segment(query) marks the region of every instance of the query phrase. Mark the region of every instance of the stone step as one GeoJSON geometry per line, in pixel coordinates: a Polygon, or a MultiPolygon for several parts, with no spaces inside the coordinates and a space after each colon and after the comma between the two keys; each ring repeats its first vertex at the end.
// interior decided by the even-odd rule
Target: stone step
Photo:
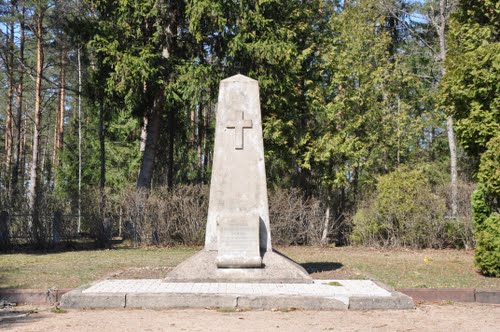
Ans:
{"type": "Polygon", "coordinates": [[[385,289],[370,280],[314,280],[313,284],[217,283],[171,283],[156,279],[138,279],[136,280],[108,280],[74,290],[64,295],[61,302],[61,306],[67,308],[136,308],[159,309],[181,308],[286,309],[293,308],[311,310],[409,309],[414,307],[413,301],[407,296],[397,292],[385,289]]]}

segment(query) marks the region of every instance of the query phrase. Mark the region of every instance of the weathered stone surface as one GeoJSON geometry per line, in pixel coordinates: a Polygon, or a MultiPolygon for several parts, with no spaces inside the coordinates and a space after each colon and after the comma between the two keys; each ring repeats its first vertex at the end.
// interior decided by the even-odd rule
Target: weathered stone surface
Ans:
{"type": "Polygon", "coordinates": [[[257,216],[259,224],[259,246],[262,252],[271,251],[271,238],[269,222],[268,201],[264,157],[264,153],[258,82],[242,75],[236,75],[221,81],[220,86],[216,119],[216,127],[214,147],[214,157],[210,189],[210,194],[205,243],[205,250],[219,250],[217,225],[228,216],[232,217],[257,216]]]}
{"type": "MultiPolygon", "coordinates": [[[[413,301],[408,297],[397,292],[384,289],[371,281],[354,280],[338,280],[339,286],[331,286],[327,284],[328,280],[317,280],[311,284],[290,284],[276,283],[254,284],[233,282],[223,283],[163,283],[159,280],[144,279],[142,280],[108,280],[97,283],[87,288],[82,288],[68,293],[63,297],[62,306],[72,308],[136,308],[157,309],[180,308],[210,308],[281,309],[296,308],[310,310],[336,310],[409,309],[414,307],[413,301]]],[[[240,269],[249,271],[262,269],[240,269]]]]}
{"type": "Polygon", "coordinates": [[[499,304],[500,304],[500,290],[490,289],[477,289],[475,293],[475,298],[476,302],[480,303],[499,304]]]}
{"type": "Polygon", "coordinates": [[[0,299],[9,302],[18,304],[53,304],[61,300],[62,295],[72,290],[72,289],[8,289],[0,289],[0,299]]]}
{"type": "Polygon", "coordinates": [[[215,263],[217,251],[201,251],[180,264],[166,276],[165,282],[237,282],[260,283],[312,283],[313,279],[308,274],[303,267],[277,252],[266,252],[263,258],[263,268],[256,268],[252,269],[244,268],[218,268],[215,263]]]}
{"type": "Polygon", "coordinates": [[[349,298],[349,310],[396,310],[411,309],[415,308],[415,304],[411,297],[396,291],[392,291],[390,297],[381,297],[359,296],[354,296],[349,298]]]}
{"type": "Polygon", "coordinates": [[[204,251],[183,262],[170,272],[165,281],[170,282],[196,281],[201,282],[245,282],[312,283],[312,280],[304,269],[287,258],[274,252],[271,245],[267,191],[258,82],[242,75],[236,75],[221,81],[219,93],[211,184],[204,251]]]}
{"type": "MultiPolygon", "coordinates": [[[[276,309],[290,309],[292,308],[308,310],[348,310],[348,304],[343,302],[338,299],[313,296],[291,296],[281,295],[279,296],[241,296],[237,298],[237,307],[242,309],[249,308],[256,308],[265,310],[276,309]]],[[[347,297],[345,300],[348,301],[347,297]]]]}
{"type": "Polygon", "coordinates": [[[471,288],[413,288],[411,289],[407,288],[405,289],[397,289],[398,291],[407,295],[414,299],[416,301],[422,301],[433,302],[444,301],[467,302],[475,302],[475,290],[471,288]]]}
{"type": "Polygon", "coordinates": [[[206,294],[167,294],[169,295],[158,293],[142,293],[138,294],[130,293],[126,295],[126,308],[133,308],[156,309],[173,309],[196,308],[237,308],[237,297],[230,295],[206,294]]]}
{"type": "Polygon", "coordinates": [[[126,308],[126,294],[122,293],[98,293],[88,294],[82,293],[86,287],[82,287],[73,290],[63,295],[61,299],[60,306],[64,308],[126,308]]]}
{"type": "Polygon", "coordinates": [[[262,259],[260,255],[259,242],[259,217],[256,215],[237,215],[233,216],[225,216],[220,218],[217,225],[218,231],[218,255],[216,259],[216,265],[220,268],[252,268],[256,267],[260,268],[262,265],[262,259]]]}

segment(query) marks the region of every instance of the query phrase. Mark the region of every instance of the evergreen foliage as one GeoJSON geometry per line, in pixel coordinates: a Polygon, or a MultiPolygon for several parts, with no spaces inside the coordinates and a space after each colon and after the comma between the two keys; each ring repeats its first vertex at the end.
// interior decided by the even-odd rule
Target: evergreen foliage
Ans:
{"type": "Polygon", "coordinates": [[[500,10],[495,1],[484,0],[486,1],[463,1],[451,24],[449,35],[450,50],[446,66],[447,72],[442,86],[444,101],[452,114],[456,119],[456,130],[459,138],[468,153],[478,159],[485,150],[487,144],[500,130],[500,86],[498,82],[500,63],[500,44],[498,39],[499,31],[500,10]]]}
{"type": "MultiPolygon", "coordinates": [[[[267,177],[275,201],[291,203],[306,214],[276,210],[276,228],[282,243],[316,243],[325,231],[331,242],[440,247],[463,242],[471,225],[469,200],[461,198],[458,215],[448,218],[451,205],[446,185],[450,182],[446,119],[452,114],[462,147],[458,149],[460,180],[477,179],[480,185],[473,199],[476,224],[483,224],[499,207],[499,86],[498,5],[493,0],[461,1],[450,23],[446,68],[436,56],[439,45],[432,22],[422,19],[424,11],[435,13],[433,0],[421,5],[411,0],[310,0],[225,0],[17,1],[0,1],[0,81],[2,88],[0,95],[0,207],[12,214],[26,215],[34,133],[35,85],[28,75],[36,76],[37,34],[34,28],[39,8],[48,9],[42,25],[45,60],[41,89],[40,166],[37,171],[41,206],[48,214],[62,209],[70,238],[76,236],[75,214],[82,223],[80,231],[95,235],[105,245],[112,234],[127,235],[145,243],[198,243],[205,193],[200,189],[210,181],[218,84],[221,79],[240,73],[259,80],[267,177]],[[171,201],[163,213],[166,233],[156,231],[152,215],[162,199],[171,201]],[[176,203],[196,212],[192,218],[174,209],[176,203]],[[437,91],[436,87],[442,72],[447,72],[437,91]],[[171,214],[183,215],[177,219],[167,220],[171,214]],[[286,230],[286,219],[294,219],[286,230]],[[330,223],[322,219],[329,214],[330,223]]],[[[43,233],[49,235],[50,218],[43,215],[43,233]]],[[[29,234],[30,216],[23,221],[29,234]]]]}
{"type": "Polygon", "coordinates": [[[447,64],[447,70],[442,89],[444,103],[455,118],[457,134],[467,153],[474,158],[479,187],[474,193],[472,200],[474,215],[475,235],[477,243],[476,254],[476,263],[484,274],[498,276],[500,259],[498,238],[500,226],[498,214],[500,207],[500,162],[499,136],[500,128],[500,87],[499,83],[500,55],[499,30],[500,10],[497,2],[488,0],[480,1],[462,1],[458,10],[453,19],[449,34],[450,51],[447,64]]]}
{"type": "Polygon", "coordinates": [[[472,205],[474,224],[476,228],[480,228],[480,226],[488,217],[492,213],[491,205],[488,198],[489,193],[483,186],[479,186],[479,188],[474,191],[472,195],[472,205]]]}
{"type": "Polygon", "coordinates": [[[499,207],[500,205],[499,201],[500,199],[500,134],[497,132],[496,136],[489,141],[486,145],[486,151],[481,155],[479,172],[478,173],[478,180],[492,196],[491,199],[497,202],[496,206],[499,207]]]}
{"type": "Polygon", "coordinates": [[[476,231],[476,241],[475,262],[476,264],[484,275],[495,277],[500,277],[500,213],[493,213],[484,221],[476,231]]]}
{"type": "Polygon", "coordinates": [[[425,176],[423,171],[416,169],[412,170],[406,167],[401,167],[392,172],[379,178],[375,196],[368,204],[357,211],[353,218],[353,231],[350,239],[356,244],[392,246],[431,247],[442,247],[450,245],[460,245],[464,239],[457,239],[457,234],[453,234],[445,218],[446,210],[445,200],[434,192],[425,176]]]}

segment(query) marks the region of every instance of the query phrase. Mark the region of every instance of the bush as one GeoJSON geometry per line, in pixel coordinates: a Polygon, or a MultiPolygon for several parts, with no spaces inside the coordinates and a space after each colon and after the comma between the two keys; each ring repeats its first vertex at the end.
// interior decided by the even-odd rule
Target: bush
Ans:
{"type": "Polygon", "coordinates": [[[498,212],[500,208],[500,134],[490,139],[486,146],[486,151],[482,154],[479,168],[478,177],[480,185],[476,191],[472,194],[472,206],[474,218],[475,234],[477,245],[475,255],[475,260],[476,264],[484,275],[500,277],[500,216],[498,212]]]}
{"type": "Polygon", "coordinates": [[[476,266],[480,269],[483,274],[487,276],[500,277],[500,213],[493,213],[481,224],[476,231],[476,243],[475,260],[476,266]]]}
{"type": "Polygon", "coordinates": [[[272,240],[274,244],[282,245],[303,244],[320,244],[322,234],[324,225],[324,209],[321,207],[319,199],[312,197],[306,198],[300,190],[293,188],[291,189],[275,189],[269,193],[269,210],[272,240]]]}
{"type": "Polygon", "coordinates": [[[150,191],[149,196],[144,192],[138,192],[134,190],[125,193],[122,206],[122,211],[125,229],[124,236],[133,240],[135,244],[162,244],[166,245],[177,244],[195,245],[203,243],[208,207],[208,187],[197,185],[180,185],[170,190],[165,187],[156,188],[150,191]]]}
{"type": "Polygon", "coordinates": [[[393,172],[380,177],[377,186],[376,195],[363,206],[353,217],[353,232],[350,238],[354,244],[392,246],[407,246],[420,248],[427,247],[442,247],[448,244],[447,231],[447,222],[445,218],[447,209],[445,199],[432,192],[430,185],[420,170],[411,170],[405,167],[401,167],[393,172]]]}
{"type": "Polygon", "coordinates": [[[492,196],[498,200],[500,195],[500,135],[497,135],[488,142],[486,146],[487,150],[482,154],[480,164],[480,168],[478,173],[478,177],[479,181],[492,196]]]}
{"type": "MultiPolygon", "coordinates": [[[[475,188],[475,184],[468,182],[458,181],[457,210],[457,215],[453,217],[446,217],[445,234],[448,245],[458,248],[473,248],[475,244],[474,239],[474,232],[471,202],[471,196],[475,188]]],[[[451,207],[452,203],[451,198],[451,184],[437,186],[435,190],[437,195],[445,199],[448,212],[451,215],[451,207]]]]}
{"type": "Polygon", "coordinates": [[[488,218],[492,211],[489,202],[489,196],[487,191],[484,186],[480,185],[472,194],[472,198],[471,200],[473,215],[474,226],[476,230],[479,230],[484,221],[488,218]]]}
{"type": "MultiPolygon", "coordinates": [[[[152,244],[170,245],[179,243],[189,245],[202,245],[204,241],[208,204],[208,186],[186,185],[180,185],[170,190],[165,187],[152,189],[148,194],[131,189],[124,194],[122,205],[122,217],[124,221],[124,236],[137,244],[147,245],[152,244]]],[[[324,212],[317,197],[305,198],[302,192],[296,189],[277,189],[269,193],[269,204],[270,220],[272,231],[272,240],[274,244],[319,244],[324,226],[324,212]]]]}
{"type": "Polygon", "coordinates": [[[83,192],[82,199],[82,222],[80,231],[81,235],[89,236],[95,240],[98,247],[107,248],[111,247],[112,241],[114,221],[118,220],[119,216],[119,211],[120,199],[119,195],[113,195],[109,189],[105,190],[102,198],[101,195],[100,189],[96,187],[91,187],[83,192]]]}

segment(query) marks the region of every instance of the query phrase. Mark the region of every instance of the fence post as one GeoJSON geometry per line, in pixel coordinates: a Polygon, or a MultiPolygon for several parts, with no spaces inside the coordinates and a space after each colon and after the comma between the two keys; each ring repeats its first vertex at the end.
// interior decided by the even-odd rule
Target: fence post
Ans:
{"type": "Polygon", "coordinates": [[[58,210],[54,212],[54,215],[52,225],[52,240],[54,245],[57,245],[60,241],[61,233],[62,217],[63,219],[62,212],[58,210]]]}
{"type": "Polygon", "coordinates": [[[1,211],[0,214],[0,250],[5,250],[9,248],[10,248],[10,224],[9,215],[7,211],[1,211]]]}

